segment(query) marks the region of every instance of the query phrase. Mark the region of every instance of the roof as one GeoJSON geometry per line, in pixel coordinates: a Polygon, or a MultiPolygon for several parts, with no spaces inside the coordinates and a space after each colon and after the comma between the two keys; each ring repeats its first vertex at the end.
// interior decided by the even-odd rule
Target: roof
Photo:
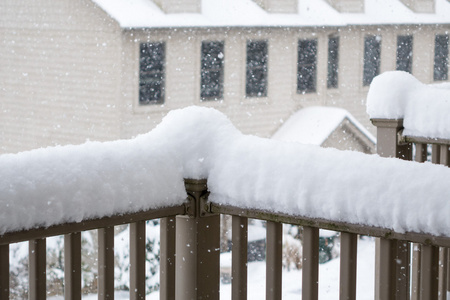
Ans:
{"type": "Polygon", "coordinates": [[[279,129],[272,137],[273,139],[290,142],[298,142],[304,144],[322,145],[325,140],[329,137],[332,132],[336,130],[341,123],[346,119],[351,123],[367,137],[371,141],[375,144],[377,140],[362,125],[346,110],[341,108],[331,107],[314,106],[302,109],[291,116],[279,129]]]}
{"type": "Polygon", "coordinates": [[[446,0],[436,0],[436,13],[416,13],[409,9],[398,0],[365,0],[365,13],[340,13],[329,5],[325,0],[298,0],[298,12],[293,14],[268,13],[251,0],[202,0],[202,13],[165,14],[152,0],[92,0],[114,19],[124,28],[155,28],[178,27],[246,27],[285,26],[330,26],[400,24],[450,24],[450,2],[446,0]]]}

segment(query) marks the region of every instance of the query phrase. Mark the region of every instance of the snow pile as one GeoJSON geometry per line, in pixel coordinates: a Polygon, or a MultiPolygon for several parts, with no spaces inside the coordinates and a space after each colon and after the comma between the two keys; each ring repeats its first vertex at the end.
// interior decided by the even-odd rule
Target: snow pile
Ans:
{"type": "Polygon", "coordinates": [[[210,108],[191,107],[171,112],[156,129],[133,140],[42,149],[21,154],[0,156],[0,232],[53,224],[176,204],[184,202],[183,178],[207,178],[212,201],[248,208],[255,208],[311,217],[391,228],[401,232],[411,231],[450,235],[450,202],[445,196],[450,194],[450,169],[439,165],[423,164],[301,144],[288,143],[241,134],[222,113],[210,108]]]}
{"type": "Polygon", "coordinates": [[[374,78],[367,97],[367,111],[370,117],[376,119],[404,119],[404,135],[433,138],[450,139],[450,119],[447,114],[450,110],[450,89],[448,84],[438,85],[426,85],[420,82],[412,75],[408,73],[399,71],[393,71],[384,73],[374,78]]]}

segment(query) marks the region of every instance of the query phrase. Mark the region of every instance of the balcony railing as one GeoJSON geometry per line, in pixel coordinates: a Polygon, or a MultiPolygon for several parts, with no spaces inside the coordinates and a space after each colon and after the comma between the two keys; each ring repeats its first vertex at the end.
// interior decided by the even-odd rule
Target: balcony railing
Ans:
{"type": "MultiPolygon", "coordinates": [[[[160,218],[160,299],[220,299],[220,214],[232,215],[232,299],[247,299],[247,274],[248,218],[267,220],[266,255],[266,299],[282,299],[282,223],[303,226],[302,281],[299,285],[302,291],[302,299],[318,299],[319,241],[319,228],[340,232],[340,299],[356,299],[357,251],[357,235],[367,235],[379,238],[376,243],[375,299],[446,299],[449,276],[448,272],[450,237],[448,228],[436,230],[426,224],[426,218],[405,222],[406,226],[396,226],[380,220],[386,213],[382,206],[402,202],[396,209],[408,209],[408,201],[397,189],[409,194],[411,189],[420,196],[412,195],[415,201],[422,200],[434,204],[430,219],[436,218],[446,224],[446,207],[439,207],[450,194],[448,186],[450,170],[444,167],[402,162],[396,160],[287,144],[280,145],[264,140],[239,135],[226,120],[216,126],[214,122],[223,116],[201,109],[191,109],[182,114],[182,126],[177,127],[178,121],[159,127],[154,135],[138,141],[138,158],[152,145],[152,159],[144,158],[142,163],[151,162],[139,169],[138,179],[154,166],[153,177],[145,183],[168,194],[176,189],[175,198],[188,196],[184,202],[168,201],[162,193],[155,193],[152,198],[162,197],[155,209],[145,209],[132,213],[123,212],[129,202],[113,202],[122,213],[111,216],[87,217],[77,223],[55,222],[25,230],[8,229],[4,220],[0,222],[0,299],[9,299],[9,244],[29,240],[29,299],[46,299],[46,237],[64,235],[65,248],[64,291],[66,299],[81,299],[81,231],[98,229],[98,299],[114,299],[114,226],[130,223],[130,299],[145,299],[145,221],[160,218]],[[378,201],[386,186],[390,192],[382,195],[390,201],[382,201],[361,215],[352,213],[363,196],[378,201]],[[395,180],[410,171],[423,172],[424,187],[415,186],[423,174],[414,174],[414,183],[398,186],[395,180]],[[322,201],[331,199],[347,212],[341,215],[329,214],[329,209],[321,210],[322,201]],[[391,181],[372,190],[369,184],[388,177],[391,181]],[[319,160],[331,157],[338,161],[328,169],[319,160]],[[333,193],[334,181],[344,184],[344,192],[333,193]],[[181,179],[187,173],[208,179],[184,179],[184,193],[181,179]],[[431,189],[437,189],[444,194],[425,197],[431,189]],[[162,140],[167,149],[158,149],[153,145],[162,140]],[[193,134],[173,145],[187,131],[193,134]],[[354,169],[341,180],[343,172],[348,172],[347,164],[354,169]],[[318,172],[314,173],[309,168],[321,165],[318,172]],[[275,171],[281,170],[289,174],[283,177],[275,171]],[[283,162],[263,168],[269,162],[283,162]],[[217,194],[233,201],[221,201],[217,194]],[[346,197],[353,202],[338,202],[346,197]],[[443,178],[425,178],[436,174],[443,178]],[[167,185],[167,180],[172,180],[174,186],[167,185]],[[163,208],[160,203],[173,203],[163,208]],[[358,193],[363,187],[367,191],[362,194],[358,193]],[[223,149],[227,144],[236,147],[223,149]],[[300,190],[292,196],[294,188],[300,190]],[[232,187],[233,193],[227,193],[232,187]]],[[[372,121],[378,127],[378,154],[408,160],[426,161],[426,144],[431,144],[432,163],[449,166],[449,141],[403,136],[403,121],[399,119],[376,119],[372,121]]],[[[86,170],[95,175],[97,184],[109,180],[117,184],[134,174],[134,168],[122,163],[124,159],[140,162],[124,155],[116,157],[102,148],[100,157],[92,156],[93,149],[90,145],[86,155],[76,159],[82,165],[80,173],[68,177],[67,183],[80,199],[79,190],[84,183],[84,198],[115,196],[108,188],[97,193],[88,180],[78,181],[73,176],[83,177],[86,170]],[[106,155],[108,159],[94,165],[98,173],[92,173],[91,164],[106,155]],[[114,158],[121,163],[111,163],[114,158]]],[[[42,176],[41,167],[60,158],[61,169],[51,169],[52,178],[58,178],[67,172],[64,162],[71,159],[71,155],[61,158],[61,152],[41,152],[26,156],[25,162],[14,156],[9,168],[20,162],[22,171],[37,159],[37,175],[42,176]]],[[[37,180],[18,200],[31,195],[41,181],[37,180]]],[[[132,194],[142,200],[142,193],[151,193],[151,189],[146,188],[132,194]]],[[[5,185],[5,194],[16,197],[17,188],[10,192],[9,183],[5,185]]],[[[46,176],[39,197],[45,197],[48,181],[46,176]]],[[[392,214],[390,221],[404,218],[403,214],[392,214]]],[[[131,189],[127,186],[119,190],[122,197],[131,189]]],[[[54,195],[64,195],[64,187],[58,180],[60,192],[54,195]]],[[[15,185],[24,188],[20,174],[15,185]]],[[[66,199],[58,205],[75,206],[66,199]]],[[[1,203],[9,203],[4,194],[0,194],[1,203]]],[[[132,188],[141,189],[143,185],[132,182],[132,188]]],[[[72,155],[79,152],[77,148],[68,148],[72,155]]],[[[30,228],[30,224],[18,222],[20,226],[30,228]]],[[[40,214],[37,222],[46,222],[40,214]]],[[[114,150],[118,144],[107,144],[114,150]]],[[[72,218],[68,211],[65,217],[72,218]]],[[[6,182],[11,178],[1,178],[6,182]]]]}

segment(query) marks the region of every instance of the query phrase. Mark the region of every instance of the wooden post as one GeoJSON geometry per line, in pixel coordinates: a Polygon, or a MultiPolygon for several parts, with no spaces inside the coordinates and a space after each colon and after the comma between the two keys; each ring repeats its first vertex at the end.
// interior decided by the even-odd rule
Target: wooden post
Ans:
{"type": "MultiPolygon", "coordinates": [[[[376,263],[375,267],[376,271],[375,294],[375,299],[410,299],[410,243],[381,239],[376,241],[376,263]]],[[[403,120],[372,119],[372,123],[377,127],[377,153],[383,157],[395,157],[406,160],[412,160],[412,148],[411,144],[399,144],[398,134],[403,128],[403,120]]]]}
{"type": "Polygon", "coordinates": [[[176,272],[175,276],[176,292],[176,299],[204,299],[219,300],[220,273],[220,215],[209,214],[205,206],[208,194],[207,189],[206,180],[197,180],[185,179],[186,189],[190,203],[187,216],[176,216],[176,272]]]}

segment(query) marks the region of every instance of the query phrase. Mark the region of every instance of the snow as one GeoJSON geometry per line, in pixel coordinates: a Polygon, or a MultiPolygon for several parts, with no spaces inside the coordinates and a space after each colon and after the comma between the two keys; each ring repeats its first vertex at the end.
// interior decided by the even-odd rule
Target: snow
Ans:
{"type": "Polygon", "coordinates": [[[370,140],[374,143],[376,143],[375,138],[346,110],[341,108],[318,106],[313,106],[311,107],[304,108],[293,114],[277,131],[272,137],[273,139],[282,141],[316,145],[320,146],[341,123],[346,119],[356,127],[370,140]]]}
{"type": "Polygon", "coordinates": [[[98,5],[124,28],[145,28],[182,27],[216,27],[275,26],[335,26],[377,24],[446,24],[450,22],[450,4],[445,0],[436,0],[436,13],[415,13],[404,5],[398,0],[365,0],[365,13],[339,13],[324,0],[298,0],[298,13],[283,14],[279,13],[268,13],[251,0],[202,0],[201,13],[189,13],[165,14],[152,0],[92,0],[98,5]]]}
{"type": "Polygon", "coordinates": [[[132,140],[41,149],[33,151],[0,156],[0,232],[43,226],[184,203],[185,196],[183,178],[207,178],[211,201],[247,208],[254,208],[295,215],[389,228],[398,232],[411,231],[450,236],[450,203],[445,196],[450,194],[450,169],[444,166],[411,162],[348,151],[321,148],[317,146],[283,142],[241,134],[223,114],[211,108],[190,107],[171,111],[153,131],[132,140]]]}
{"type": "Polygon", "coordinates": [[[392,71],[381,74],[373,79],[367,98],[367,111],[370,117],[376,119],[403,119],[404,135],[411,136],[446,139],[450,139],[450,119],[447,112],[450,111],[450,88],[448,83],[437,85],[426,85],[422,83],[409,73],[398,71],[392,71]]]}

